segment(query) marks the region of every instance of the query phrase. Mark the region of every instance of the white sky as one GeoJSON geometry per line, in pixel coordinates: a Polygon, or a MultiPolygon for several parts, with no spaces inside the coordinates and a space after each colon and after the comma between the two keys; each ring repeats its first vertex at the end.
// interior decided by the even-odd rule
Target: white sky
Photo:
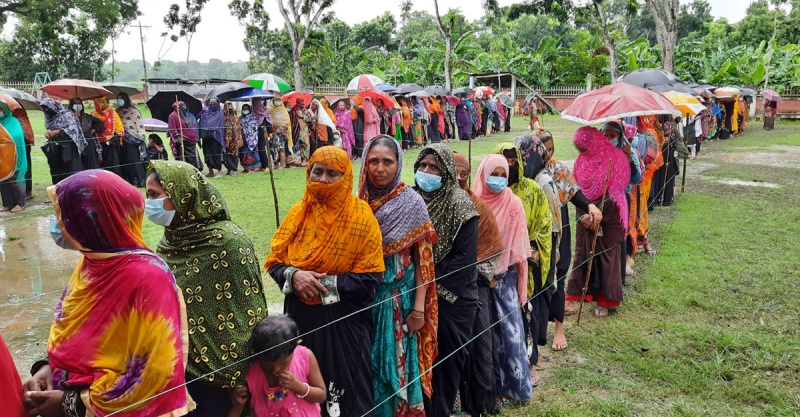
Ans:
{"type": "MultiPolygon", "coordinates": [[[[204,9],[201,22],[192,42],[191,59],[206,62],[213,57],[225,61],[248,61],[248,55],[243,46],[241,40],[244,36],[244,29],[235,18],[230,15],[227,5],[230,0],[210,0],[204,9]]],[[[183,6],[184,2],[179,0],[139,0],[139,7],[142,12],[141,23],[152,27],[145,30],[145,54],[149,62],[156,61],[162,39],[159,35],[167,29],[162,20],[171,3],[175,2],[183,6]]],[[[337,0],[332,8],[338,18],[352,25],[375,17],[388,10],[397,16],[401,0],[337,0]]],[[[709,0],[714,17],[724,17],[734,23],[743,18],[750,0],[709,0]]],[[[133,27],[116,41],[116,59],[122,61],[141,58],[141,49],[138,28],[133,27]]],[[[441,14],[452,8],[459,8],[470,21],[479,18],[483,13],[480,0],[439,0],[441,14]]],[[[185,60],[187,47],[184,40],[180,39],[163,59],[178,61],[185,60]]],[[[270,28],[282,26],[283,22],[275,0],[266,0],[267,8],[271,18],[270,28]]],[[[414,10],[425,10],[433,13],[433,0],[414,0],[414,10]]],[[[508,0],[499,0],[501,7],[520,1],[508,0]]],[[[682,4],[692,0],[681,0],[682,4]]],[[[109,41],[107,49],[112,49],[109,41]]]]}

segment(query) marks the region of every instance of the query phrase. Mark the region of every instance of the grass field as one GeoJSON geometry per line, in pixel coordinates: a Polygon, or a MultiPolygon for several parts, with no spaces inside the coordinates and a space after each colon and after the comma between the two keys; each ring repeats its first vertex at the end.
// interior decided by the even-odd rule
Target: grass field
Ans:
{"type": "MultiPolygon", "coordinates": [[[[800,416],[800,317],[798,281],[800,277],[800,208],[800,125],[781,122],[775,132],[764,132],[752,121],[746,134],[731,140],[704,144],[700,159],[690,162],[685,193],[676,192],[676,204],[669,208],[656,208],[651,215],[651,240],[659,253],[656,257],[639,256],[635,276],[628,279],[625,301],[619,311],[602,320],[586,314],[579,328],[570,317],[566,324],[570,348],[560,353],[543,347],[540,372],[542,381],[529,405],[505,408],[503,415],[588,416],[800,416]],[[728,185],[719,181],[740,180],[748,185],[728,185]]],[[[233,218],[254,240],[259,260],[264,261],[276,223],[268,173],[212,179],[225,196],[233,218]]],[[[50,179],[44,156],[37,147],[34,153],[35,201],[19,217],[3,216],[4,221],[19,221],[51,211],[43,192],[50,179]]],[[[275,172],[281,218],[303,195],[305,173],[299,168],[275,172]]],[[[556,157],[567,162],[577,155],[570,142],[577,125],[546,115],[543,122],[556,136],[556,157]]],[[[472,156],[486,155],[496,143],[511,139],[523,131],[524,120],[517,118],[514,131],[472,143],[472,156]]],[[[146,220],[144,230],[146,241],[154,247],[163,230],[146,220]]],[[[412,165],[418,153],[411,150],[404,155],[404,180],[412,181],[412,165]]],[[[265,275],[270,303],[281,302],[280,293],[265,275]]],[[[41,113],[32,113],[39,146],[43,143],[41,113]]],[[[451,143],[452,149],[467,154],[467,143],[451,143]]]]}

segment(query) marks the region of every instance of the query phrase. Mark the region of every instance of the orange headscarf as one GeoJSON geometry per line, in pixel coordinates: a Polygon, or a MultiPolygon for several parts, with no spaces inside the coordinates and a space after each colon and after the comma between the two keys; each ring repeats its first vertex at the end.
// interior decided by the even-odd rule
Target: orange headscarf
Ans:
{"type": "Polygon", "coordinates": [[[413,116],[408,106],[408,102],[405,99],[400,102],[401,104],[402,117],[401,121],[402,123],[402,127],[404,131],[409,131],[410,127],[413,122],[413,116]]]}
{"type": "Polygon", "coordinates": [[[432,113],[441,113],[441,108],[439,102],[433,97],[430,98],[429,112],[432,113]]]}
{"type": "Polygon", "coordinates": [[[659,150],[655,159],[646,167],[645,176],[648,178],[652,178],[653,174],[664,164],[663,158],[661,150],[663,139],[663,132],[660,136],[656,127],[658,120],[657,115],[648,115],[638,117],[638,128],[640,132],[651,132],[658,142],[659,150]]]}
{"type": "Polygon", "coordinates": [[[331,108],[330,110],[329,104],[327,99],[323,98],[319,100],[323,108],[329,116],[335,125],[337,122],[337,120],[331,108]]]}
{"type": "Polygon", "coordinates": [[[277,264],[289,265],[300,269],[330,274],[383,272],[385,268],[383,258],[382,234],[377,221],[367,203],[353,195],[353,171],[350,159],[346,152],[339,147],[327,146],[318,149],[308,162],[307,186],[303,199],[294,205],[273,237],[271,243],[272,250],[265,264],[266,270],[277,264]],[[309,181],[308,177],[315,163],[325,164],[344,174],[339,180],[331,184],[309,181]]]}

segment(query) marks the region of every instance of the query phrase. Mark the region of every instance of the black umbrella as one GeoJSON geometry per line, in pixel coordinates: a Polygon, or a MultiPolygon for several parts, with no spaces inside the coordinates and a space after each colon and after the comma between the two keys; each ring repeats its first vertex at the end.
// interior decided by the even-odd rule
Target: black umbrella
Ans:
{"type": "Polygon", "coordinates": [[[424,88],[417,84],[411,83],[403,83],[396,87],[395,93],[400,94],[406,94],[413,93],[424,90],[424,88]]]}
{"type": "Polygon", "coordinates": [[[703,95],[692,88],[682,82],[678,82],[670,85],[657,85],[646,88],[657,93],[665,93],[669,91],[674,91],[682,93],[690,94],[694,96],[701,96],[703,95]]]}
{"type": "Polygon", "coordinates": [[[534,99],[537,98],[537,93],[533,92],[534,93],[529,93],[526,97],[524,101],[524,107],[526,107],[527,108],[534,99]]]}
{"type": "Polygon", "coordinates": [[[472,89],[471,89],[467,87],[460,87],[462,88],[457,88],[454,90],[452,92],[453,95],[468,94],[472,92],[472,89]]]}
{"type": "Polygon", "coordinates": [[[131,86],[125,84],[117,83],[101,83],[99,84],[112,93],[107,96],[110,97],[115,97],[119,94],[123,92],[131,96],[141,93],[141,90],[131,86]]]}
{"type": "Polygon", "coordinates": [[[237,95],[232,93],[238,93],[244,90],[249,90],[254,88],[253,86],[240,82],[229,82],[215,87],[207,93],[203,101],[206,102],[213,98],[217,98],[219,102],[225,102],[231,97],[237,95]]]}
{"type": "Polygon", "coordinates": [[[439,85],[435,85],[424,88],[426,89],[424,90],[433,96],[443,96],[450,95],[450,92],[445,87],[439,85]]]}
{"type": "Polygon", "coordinates": [[[758,94],[754,90],[746,88],[745,88],[740,89],[740,90],[742,94],[740,95],[747,97],[754,97],[758,94]]]}
{"type": "Polygon", "coordinates": [[[674,74],[659,68],[644,68],[629,72],[618,78],[617,82],[624,82],[644,88],[648,88],[657,86],[668,85],[672,86],[677,83],[681,82],[674,74]]]}
{"type": "Polygon", "coordinates": [[[181,90],[175,91],[160,91],[149,100],[146,104],[151,112],[151,117],[168,123],[169,116],[173,111],[172,106],[177,101],[182,101],[186,104],[189,111],[195,115],[199,114],[202,109],[202,102],[186,92],[181,90]]]}
{"type": "Polygon", "coordinates": [[[18,104],[26,110],[42,110],[39,104],[39,100],[35,97],[29,94],[13,88],[0,88],[0,92],[4,93],[16,100],[18,104]]]}

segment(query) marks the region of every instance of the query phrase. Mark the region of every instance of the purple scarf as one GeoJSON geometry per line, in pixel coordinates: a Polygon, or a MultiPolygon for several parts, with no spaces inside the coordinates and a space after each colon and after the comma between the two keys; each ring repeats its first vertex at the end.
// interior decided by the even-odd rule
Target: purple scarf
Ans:
{"type": "Polygon", "coordinates": [[[215,140],[221,144],[224,148],[224,138],[225,118],[219,103],[212,103],[202,110],[199,115],[200,119],[198,128],[210,132],[215,140]]]}

